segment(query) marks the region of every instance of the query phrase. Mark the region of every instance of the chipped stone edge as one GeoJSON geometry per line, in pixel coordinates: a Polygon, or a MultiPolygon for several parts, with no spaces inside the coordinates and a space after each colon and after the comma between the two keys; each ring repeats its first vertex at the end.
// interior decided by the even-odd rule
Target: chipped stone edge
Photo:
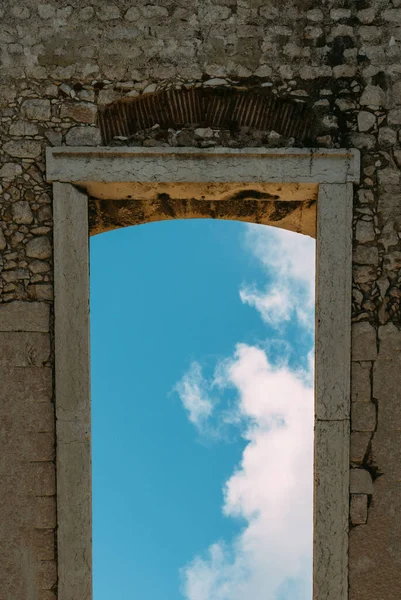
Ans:
{"type": "Polygon", "coordinates": [[[183,163],[182,158],[191,158],[191,168],[201,162],[201,170],[191,172],[191,181],[206,176],[211,183],[216,172],[209,167],[215,158],[217,170],[224,168],[225,181],[238,181],[238,164],[246,172],[246,181],[259,180],[262,172],[265,182],[319,182],[318,223],[316,340],[317,344],[316,362],[317,382],[321,373],[334,369],[330,379],[336,382],[335,395],[327,400],[325,388],[318,383],[316,388],[314,581],[314,600],[348,600],[349,445],[350,350],[351,263],[344,255],[351,237],[352,215],[352,183],[359,181],[359,152],[352,150],[321,151],[289,149],[271,151],[253,150],[251,160],[258,166],[251,170],[250,151],[218,149],[209,150],[177,149],[143,150],[99,148],[72,149],[49,148],[47,152],[47,181],[53,181],[53,196],[55,220],[55,322],[57,440],[59,600],[74,600],[78,596],[88,600],[92,599],[91,546],[91,458],[90,435],[89,304],[89,270],[87,212],[87,196],[72,185],[89,176],[93,182],[132,180],[138,172],[138,160],[147,168],[152,181],[172,181],[174,163],[179,168],[183,163]],[[333,304],[332,289],[327,287],[327,268],[337,288],[333,304]],[[334,338],[338,355],[344,358],[332,364],[332,348],[334,338]],[[334,228],[331,220],[337,212],[340,216],[334,228]],[[329,326],[321,326],[321,318],[330,320],[329,326]],[[156,156],[161,169],[154,168],[156,156]],[[69,176],[69,183],[58,183],[69,176]],[[163,161],[168,162],[168,168],[163,168],[163,161]],[[229,158],[223,168],[222,159],[229,158]],[[233,170],[227,174],[227,165],[233,170]]]}

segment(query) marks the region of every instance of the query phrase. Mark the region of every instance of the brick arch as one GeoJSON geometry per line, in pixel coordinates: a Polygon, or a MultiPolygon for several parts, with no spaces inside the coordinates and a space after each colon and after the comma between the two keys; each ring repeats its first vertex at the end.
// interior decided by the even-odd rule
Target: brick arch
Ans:
{"type": "Polygon", "coordinates": [[[162,90],[136,97],[124,97],[103,108],[99,115],[99,124],[104,145],[108,145],[114,137],[121,136],[128,138],[137,132],[158,124],[162,127],[178,127],[188,125],[208,126],[233,130],[242,127],[248,127],[263,131],[275,131],[284,137],[292,137],[300,144],[311,138],[314,124],[314,114],[306,103],[274,96],[270,93],[268,88],[260,88],[245,89],[239,87],[194,85],[196,86],[162,90]]]}

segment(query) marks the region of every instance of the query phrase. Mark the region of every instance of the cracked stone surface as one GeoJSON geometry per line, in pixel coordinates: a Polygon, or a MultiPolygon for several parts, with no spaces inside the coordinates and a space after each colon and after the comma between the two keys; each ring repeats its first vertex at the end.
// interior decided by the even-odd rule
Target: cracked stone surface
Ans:
{"type": "MultiPolygon", "coordinates": [[[[118,99],[136,97],[170,87],[198,85],[270,90],[271,95],[305,103],[315,116],[315,128],[305,146],[327,149],[357,147],[361,152],[361,182],[354,188],[353,233],[352,367],[351,456],[351,479],[356,487],[350,502],[349,600],[398,600],[401,587],[401,491],[399,481],[400,382],[401,316],[401,198],[400,189],[401,143],[400,0],[367,0],[362,3],[329,0],[325,3],[289,0],[284,11],[277,2],[211,0],[207,5],[191,0],[179,6],[174,2],[99,2],[86,6],[54,0],[40,4],[6,0],[0,7],[2,56],[0,75],[0,364],[1,375],[0,420],[6,427],[0,438],[0,474],[5,495],[2,501],[0,572],[9,574],[0,591],[4,598],[24,598],[27,592],[39,600],[57,600],[55,487],[52,379],[53,230],[51,185],[45,181],[45,147],[50,146],[95,146],[102,143],[97,118],[102,107],[118,99]],[[20,553],[28,558],[21,568],[20,553]],[[35,454],[42,462],[30,461],[35,454]]],[[[165,147],[291,148],[295,141],[274,131],[218,130],[205,123],[166,130],[160,127],[138,131],[128,139],[114,138],[111,145],[146,148],[165,147]]],[[[137,221],[141,205],[131,199],[113,215],[107,198],[91,201],[89,216],[93,232],[137,221]]],[[[175,200],[174,215],[190,214],[192,203],[175,200]]],[[[244,211],[256,210],[262,219],[262,209],[254,198],[244,211]]],[[[168,216],[160,202],[158,217],[168,216]]],[[[198,211],[210,211],[207,203],[198,211]]]]}

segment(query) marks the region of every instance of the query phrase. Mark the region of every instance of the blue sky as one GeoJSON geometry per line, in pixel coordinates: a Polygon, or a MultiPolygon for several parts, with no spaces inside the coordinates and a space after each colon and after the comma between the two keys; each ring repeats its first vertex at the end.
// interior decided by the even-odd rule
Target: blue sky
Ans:
{"type": "Polygon", "coordinates": [[[294,234],[235,222],[192,220],[149,224],[103,234],[91,239],[91,336],[92,360],[94,600],[139,598],[143,600],[245,600],[251,596],[255,600],[310,600],[311,516],[311,396],[310,357],[313,337],[313,241],[294,234]]]}

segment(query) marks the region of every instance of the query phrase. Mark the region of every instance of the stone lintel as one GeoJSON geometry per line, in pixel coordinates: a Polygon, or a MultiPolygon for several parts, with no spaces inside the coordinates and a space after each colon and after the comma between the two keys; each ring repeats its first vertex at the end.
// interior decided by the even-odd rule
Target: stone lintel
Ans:
{"type": "Polygon", "coordinates": [[[164,182],[259,182],[281,183],[285,182],[312,183],[358,183],[360,174],[360,164],[359,151],[352,149],[327,150],[323,149],[302,149],[288,148],[280,149],[250,148],[242,149],[212,148],[205,149],[189,148],[153,148],[61,147],[47,149],[47,182],[59,181],[80,184],[91,182],[141,182],[145,183],[164,182]]]}

